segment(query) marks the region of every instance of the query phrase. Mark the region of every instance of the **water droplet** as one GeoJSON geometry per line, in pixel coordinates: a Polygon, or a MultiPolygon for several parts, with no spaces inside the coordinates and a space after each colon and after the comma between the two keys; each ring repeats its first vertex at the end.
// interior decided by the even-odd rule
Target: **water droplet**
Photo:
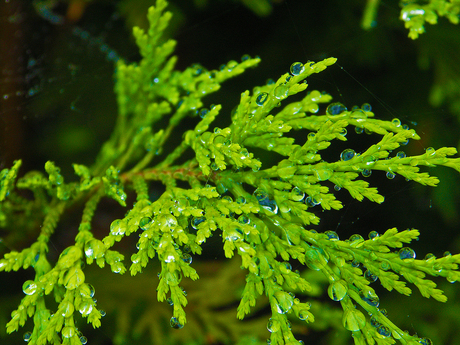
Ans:
{"type": "Polygon", "coordinates": [[[391,172],[387,172],[386,175],[387,178],[390,179],[394,179],[396,175],[391,172]]]}
{"type": "Polygon", "coordinates": [[[341,279],[329,285],[328,290],[328,294],[330,298],[334,301],[341,301],[346,295],[348,291],[348,285],[345,281],[341,279]]]}
{"type": "Polygon", "coordinates": [[[260,205],[265,209],[271,212],[276,213],[278,212],[278,207],[277,203],[273,200],[270,200],[268,194],[261,190],[257,189],[254,191],[254,195],[257,199],[260,205]]]}
{"type": "Polygon", "coordinates": [[[436,150],[432,147],[428,147],[426,150],[426,155],[432,157],[430,156],[434,156],[436,154],[436,150]]]}
{"type": "Polygon", "coordinates": [[[210,168],[214,171],[220,170],[219,169],[218,165],[214,162],[210,165],[210,168]]]}
{"type": "Polygon", "coordinates": [[[305,196],[305,194],[300,188],[296,187],[295,187],[290,191],[289,195],[290,199],[294,201],[302,201],[305,196]]]}
{"type": "Polygon", "coordinates": [[[293,301],[294,299],[289,293],[282,291],[276,291],[273,296],[273,297],[275,304],[278,313],[283,314],[287,313],[292,307],[294,303],[293,301]]]}
{"type": "Polygon", "coordinates": [[[291,271],[292,269],[292,265],[288,262],[283,262],[282,264],[281,262],[280,268],[285,269],[286,271],[287,274],[287,271],[291,271]]]}
{"type": "Polygon", "coordinates": [[[361,172],[361,173],[363,177],[367,177],[371,176],[372,172],[372,170],[364,169],[361,172]]]}
{"type": "Polygon", "coordinates": [[[379,238],[379,233],[376,231],[371,231],[368,236],[369,236],[369,239],[373,240],[377,238],[378,236],[379,238]]]}
{"type": "Polygon", "coordinates": [[[239,228],[235,228],[237,227],[230,229],[229,228],[226,232],[225,230],[225,240],[228,241],[233,242],[242,240],[242,239],[244,236],[244,232],[239,228]]]}
{"type": "Polygon", "coordinates": [[[396,154],[396,158],[397,157],[401,159],[406,157],[406,155],[404,151],[400,151],[396,154]]]}
{"type": "Polygon", "coordinates": [[[170,263],[175,262],[175,256],[171,254],[168,255],[167,254],[164,260],[166,263],[170,263]]]}
{"type": "Polygon", "coordinates": [[[322,269],[328,262],[328,258],[324,252],[321,248],[311,247],[311,249],[306,251],[305,256],[306,263],[309,268],[313,270],[318,271],[322,269]]]}
{"type": "Polygon", "coordinates": [[[366,324],[366,319],[363,313],[360,311],[356,309],[347,309],[344,314],[343,317],[342,321],[343,325],[347,330],[352,331],[358,331],[362,329],[366,324]]]}
{"type": "Polygon", "coordinates": [[[182,259],[185,263],[190,264],[192,263],[192,256],[190,254],[186,253],[185,253],[182,255],[182,259]]]}
{"type": "Polygon", "coordinates": [[[23,339],[25,342],[29,342],[32,335],[32,333],[30,332],[26,332],[25,334],[24,332],[23,339]]]}
{"type": "Polygon", "coordinates": [[[327,234],[328,239],[332,241],[337,241],[339,240],[339,236],[338,235],[335,231],[329,230],[324,233],[326,236],[327,234]]]}
{"type": "Polygon", "coordinates": [[[202,108],[199,112],[199,116],[202,118],[204,118],[209,112],[209,110],[205,108],[203,110],[202,108]]]}
{"type": "Polygon", "coordinates": [[[346,128],[342,128],[341,132],[340,130],[340,135],[345,136],[347,135],[347,129],[346,128]]]}
{"type": "Polygon", "coordinates": [[[275,84],[275,81],[272,79],[267,79],[266,84],[267,85],[271,85],[275,84]]]}
{"type": "Polygon", "coordinates": [[[274,96],[278,99],[283,99],[287,97],[288,95],[288,91],[289,91],[288,87],[283,85],[280,85],[274,89],[274,96]]]}
{"type": "Polygon", "coordinates": [[[296,76],[302,73],[305,69],[303,64],[299,62],[294,62],[290,67],[290,73],[295,76],[296,76]]]}
{"type": "Polygon", "coordinates": [[[391,332],[389,328],[383,325],[379,325],[376,330],[378,334],[385,338],[391,335],[391,332]]]}
{"type": "Polygon", "coordinates": [[[380,323],[375,316],[372,316],[370,319],[370,324],[371,326],[376,328],[380,326],[381,325],[380,323]]]}
{"type": "Polygon", "coordinates": [[[339,191],[341,190],[341,187],[337,185],[334,185],[334,190],[339,191]]]}
{"type": "Polygon", "coordinates": [[[352,149],[345,149],[340,155],[340,159],[343,161],[348,161],[352,159],[356,154],[354,150],[352,149]]]}
{"type": "Polygon", "coordinates": [[[399,127],[401,126],[401,121],[397,118],[393,118],[395,119],[391,119],[393,120],[391,121],[394,126],[399,127]]]}
{"type": "Polygon", "coordinates": [[[268,93],[264,92],[261,92],[256,98],[256,103],[258,106],[262,106],[269,98],[269,97],[268,93]]]}
{"type": "Polygon", "coordinates": [[[150,224],[152,220],[150,217],[144,217],[140,219],[139,224],[139,228],[144,231],[148,229],[150,224]]]}
{"type": "Polygon", "coordinates": [[[389,263],[385,261],[383,261],[380,263],[380,267],[381,269],[386,271],[390,269],[391,267],[389,263]]]}
{"type": "Polygon", "coordinates": [[[400,249],[398,253],[400,258],[400,259],[404,260],[405,259],[415,259],[416,255],[415,251],[411,248],[407,247],[404,247],[400,249]]]}
{"type": "Polygon", "coordinates": [[[75,334],[75,328],[70,326],[66,326],[62,329],[61,333],[64,339],[65,338],[72,338],[75,334]]]}
{"type": "Polygon", "coordinates": [[[358,134],[362,134],[364,132],[364,128],[360,127],[355,127],[355,132],[358,134]]]}
{"type": "Polygon", "coordinates": [[[207,219],[204,217],[192,217],[190,224],[191,226],[194,230],[198,230],[199,224],[205,221],[207,219]]]}
{"type": "Polygon", "coordinates": [[[425,262],[426,261],[430,262],[436,260],[436,256],[435,255],[431,253],[427,253],[425,256],[424,260],[425,258],[425,262]]]}
{"type": "Polygon", "coordinates": [[[274,333],[272,332],[277,332],[280,328],[280,322],[278,320],[270,318],[267,324],[267,328],[269,332],[274,333]]]}
{"type": "Polygon", "coordinates": [[[172,271],[174,272],[167,272],[164,276],[167,284],[171,286],[177,286],[180,282],[182,278],[182,277],[181,273],[177,271],[172,271]]]}
{"type": "Polygon", "coordinates": [[[73,314],[75,309],[73,304],[69,302],[66,302],[66,303],[62,309],[60,308],[62,311],[62,316],[65,317],[69,317],[73,314]]]}
{"type": "Polygon", "coordinates": [[[433,341],[432,343],[431,339],[427,338],[421,338],[419,341],[420,344],[423,345],[433,345],[433,341]]]}
{"type": "Polygon", "coordinates": [[[248,224],[250,223],[250,219],[247,215],[243,214],[238,217],[238,222],[242,224],[248,224]]]}
{"type": "Polygon", "coordinates": [[[31,280],[27,280],[23,285],[22,287],[24,294],[28,295],[32,295],[36,292],[38,288],[37,284],[33,281],[31,280]]]}
{"type": "Polygon", "coordinates": [[[363,104],[362,104],[361,108],[363,111],[367,111],[368,112],[372,111],[372,107],[369,103],[365,103],[363,104]]]}
{"type": "Polygon", "coordinates": [[[307,136],[307,140],[310,141],[311,141],[315,140],[316,136],[317,135],[313,132],[310,132],[307,136]]]}
{"type": "Polygon", "coordinates": [[[375,282],[378,278],[377,276],[373,274],[370,270],[366,270],[364,274],[364,277],[370,282],[375,282]]]}
{"type": "Polygon", "coordinates": [[[171,317],[170,322],[171,327],[175,329],[179,329],[183,328],[184,325],[180,323],[176,317],[171,317]]]}
{"type": "Polygon", "coordinates": [[[246,199],[242,196],[238,196],[235,200],[238,204],[242,204],[240,205],[246,204],[246,199]]]}
{"type": "Polygon", "coordinates": [[[246,54],[242,56],[241,59],[242,62],[250,59],[250,55],[246,54]]]}
{"type": "Polygon", "coordinates": [[[310,316],[310,314],[308,310],[309,309],[304,309],[299,311],[299,316],[298,314],[299,319],[303,321],[307,320],[310,316]]]}
{"type": "Polygon", "coordinates": [[[101,309],[102,310],[99,310],[101,317],[103,317],[107,314],[106,313],[105,311],[101,309]]]}
{"type": "Polygon", "coordinates": [[[379,299],[377,295],[371,290],[366,290],[368,291],[361,290],[359,293],[361,299],[370,305],[376,307],[378,307],[379,303],[379,299]]]}
{"type": "Polygon", "coordinates": [[[316,176],[319,182],[320,181],[325,181],[329,179],[333,174],[333,170],[328,168],[319,168],[314,170],[316,176]]]}
{"type": "Polygon", "coordinates": [[[446,280],[450,283],[455,283],[457,280],[456,274],[452,273],[448,273],[447,277],[446,275],[446,280]]]}
{"type": "Polygon", "coordinates": [[[86,345],[88,340],[87,339],[85,336],[80,336],[80,341],[82,345],[86,345]]]}
{"type": "Polygon", "coordinates": [[[405,130],[409,130],[409,126],[406,124],[405,124],[401,127],[405,130]]]}
{"type": "Polygon", "coordinates": [[[110,231],[112,235],[123,235],[125,232],[127,227],[125,221],[120,219],[117,219],[113,221],[110,226],[110,231]]]}
{"type": "Polygon", "coordinates": [[[84,302],[86,303],[81,303],[79,307],[79,312],[84,316],[86,316],[90,314],[93,308],[92,304],[88,303],[84,302]]]}
{"type": "Polygon", "coordinates": [[[352,247],[359,248],[364,243],[364,239],[361,235],[357,234],[353,234],[349,239],[350,240],[350,244],[352,247]]]}
{"type": "Polygon", "coordinates": [[[305,200],[305,204],[310,207],[313,207],[318,205],[322,202],[319,200],[319,196],[318,198],[314,196],[308,196],[305,200]]]}
{"type": "Polygon", "coordinates": [[[85,254],[88,258],[97,259],[103,257],[105,253],[106,249],[106,248],[102,241],[92,238],[94,239],[92,239],[85,243],[85,254]]]}
{"type": "Polygon", "coordinates": [[[326,113],[329,115],[337,115],[345,111],[347,111],[347,109],[342,103],[338,103],[338,102],[336,103],[331,103],[326,109],[326,113]]]}

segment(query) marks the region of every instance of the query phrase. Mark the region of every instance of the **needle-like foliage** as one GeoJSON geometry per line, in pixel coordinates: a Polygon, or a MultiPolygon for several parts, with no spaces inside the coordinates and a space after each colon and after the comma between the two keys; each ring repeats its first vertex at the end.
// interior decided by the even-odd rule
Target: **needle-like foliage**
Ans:
{"type": "Polygon", "coordinates": [[[223,82],[257,65],[261,59],[244,56],[241,62],[231,61],[216,71],[196,65],[181,71],[175,69],[174,41],[161,39],[171,17],[164,0],[158,0],[148,13],[149,30],[134,28],[134,35],[142,57],[141,62],[128,64],[120,59],[116,67],[116,90],[119,114],[113,134],[103,147],[94,166],[73,165],[78,182],[66,182],[54,163],[45,164],[45,173],[31,172],[17,178],[21,160],[0,172],[0,222],[3,227],[15,228],[22,216],[41,223],[39,236],[29,248],[8,253],[0,261],[0,271],[13,271],[33,267],[36,277],[23,283],[24,297],[6,326],[9,333],[16,331],[31,317],[35,326],[25,339],[32,345],[57,344],[79,345],[87,341],[76,326],[76,317],[83,317],[96,328],[101,325],[102,312],[94,299],[95,291],[85,275],[85,265],[110,266],[112,273],[138,275],[152,260],[160,264],[157,299],[173,305],[170,323],[173,328],[186,327],[187,296],[181,286],[184,279],[200,279],[191,259],[202,253],[202,245],[212,237],[220,236],[226,258],[240,261],[247,278],[235,316],[243,320],[263,296],[268,300],[271,315],[267,317],[267,335],[272,345],[298,344],[289,320],[298,319],[308,324],[316,321],[309,301],[302,302],[294,293],[310,292],[312,284],[301,272],[292,270],[292,262],[323,274],[328,282],[328,295],[342,311],[343,328],[349,330],[356,344],[431,344],[430,340],[402,331],[379,307],[379,298],[370,283],[378,280],[385,289],[407,295],[415,288],[425,297],[444,302],[448,299],[429,277],[441,276],[452,282],[460,278],[458,267],[460,255],[416,259],[416,254],[408,245],[419,237],[419,231],[390,229],[380,234],[374,231],[365,240],[359,233],[341,241],[334,231],[319,233],[313,229],[320,221],[318,210],[340,210],[343,206],[335,193],[344,188],[355,200],[382,203],[385,197],[365,180],[371,173],[384,174],[391,179],[398,175],[423,185],[436,186],[440,180],[419,168],[445,166],[460,171],[460,159],[450,157],[456,154],[456,148],[429,148],[418,155],[408,156],[398,149],[409,141],[421,139],[417,133],[399,120],[385,121],[376,119],[369,103],[349,110],[341,103],[333,103],[330,94],[310,89],[307,80],[335,63],[336,58],[292,64],[289,72],[250,91],[244,91],[225,128],[213,127],[216,116],[226,117],[219,104],[204,108],[203,97],[219,90],[223,82]],[[63,213],[74,205],[83,202],[84,206],[76,240],[61,253],[56,263],[48,259],[49,243],[63,213]],[[102,239],[95,238],[91,225],[99,204],[103,198],[111,198],[127,209],[125,215],[113,221],[102,239]],[[349,129],[375,134],[376,142],[360,153],[348,148],[332,160],[322,157],[334,140],[346,142],[349,129]],[[137,248],[128,259],[112,247],[127,236],[138,238],[137,248]],[[196,119],[195,127],[185,132],[179,145],[170,148],[170,138],[180,132],[180,125],[187,116],[196,119]],[[154,201],[149,192],[152,181],[161,183],[166,190],[154,201]],[[265,151],[279,157],[271,166],[264,166],[259,154],[265,151]],[[308,133],[304,141],[297,143],[292,134],[297,131],[308,133]],[[32,191],[33,198],[25,198],[21,190],[32,191]],[[296,102],[289,102],[289,97],[301,94],[296,102]]]}

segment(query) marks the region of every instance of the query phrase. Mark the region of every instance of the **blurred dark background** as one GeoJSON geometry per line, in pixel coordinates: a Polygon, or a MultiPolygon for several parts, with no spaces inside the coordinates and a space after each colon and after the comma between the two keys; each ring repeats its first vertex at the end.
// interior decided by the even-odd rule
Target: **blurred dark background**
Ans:
{"type": "MultiPolygon", "coordinates": [[[[209,69],[215,69],[230,60],[240,60],[242,55],[260,56],[263,60],[258,67],[224,84],[221,90],[204,100],[210,104],[221,103],[223,107],[217,127],[228,125],[230,111],[239,101],[240,93],[287,72],[294,61],[317,61],[330,56],[338,58],[337,64],[308,79],[309,88],[327,92],[349,108],[366,102],[371,104],[377,118],[388,120],[397,118],[418,132],[423,139],[409,144],[404,150],[409,155],[422,154],[427,147],[459,146],[460,90],[460,28],[441,18],[436,26],[428,25],[424,34],[414,41],[407,37],[408,33],[399,17],[400,6],[397,1],[381,2],[374,27],[367,31],[360,27],[364,6],[362,1],[322,1],[282,0],[269,2],[221,1],[175,1],[167,8],[175,14],[166,36],[177,40],[178,70],[197,62],[209,69]],[[263,5],[258,11],[255,2],[263,5]]],[[[116,119],[117,107],[113,90],[115,61],[120,58],[133,62],[140,59],[131,35],[133,24],[146,28],[146,11],[155,2],[150,0],[90,1],[11,1],[0,3],[0,168],[9,167],[15,159],[23,159],[21,171],[42,170],[45,162],[50,159],[60,166],[67,179],[74,179],[71,163],[91,165],[102,143],[108,139],[116,119]]],[[[445,168],[428,170],[442,180],[437,188],[424,187],[397,177],[390,181],[376,171],[368,180],[385,196],[385,203],[380,205],[352,200],[344,190],[335,194],[345,205],[341,211],[317,212],[322,220],[318,231],[335,230],[343,239],[356,232],[364,236],[373,230],[382,232],[391,227],[420,229],[421,239],[412,245],[421,259],[429,251],[440,257],[445,251],[459,252],[460,174],[445,168]]],[[[447,292],[450,302],[438,308],[439,302],[423,300],[417,290],[411,300],[379,290],[393,320],[402,324],[412,333],[416,330],[444,344],[460,343],[454,331],[460,321],[454,311],[458,305],[458,287],[436,279],[447,292]]],[[[0,274],[2,282],[0,329],[1,344],[14,343],[22,334],[6,337],[4,327],[11,312],[19,302],[22,283],[26,278],[20,273],[0,274]]],[[[342,149],[353,148],[358,153],[380,139],[375,135],[357,134],[350,128],[346,144],[335,143],[330,150],[337,160],[342,149]]],[[[104,230],[121,209],[109,204],[102,207],[97,226],[104,230]]],[[[0,242],[0,254],[24,248],[32,239],[27,238],[17,243],[0,242]]],[[[333,340],[333,333],[323,332],[318,343],[350,344],[351,338],[333,340]]],[[[205,251],[204,259],[214,260],[219,239],[205,251]]],[[[60,252],[75,233],[56,240],[56,253],[60,252]]],[[[107,338],[100,343],[110,343],[111,331],[106,327],[107,338]]],[[[270,157],[263,157],[264,164],[270,164],[270,157]]],[[[11,229],[0,231],[0,236],[5,236],[11,229]]],[[[78,221],[78,213],[67,221],[78,221]]]]}

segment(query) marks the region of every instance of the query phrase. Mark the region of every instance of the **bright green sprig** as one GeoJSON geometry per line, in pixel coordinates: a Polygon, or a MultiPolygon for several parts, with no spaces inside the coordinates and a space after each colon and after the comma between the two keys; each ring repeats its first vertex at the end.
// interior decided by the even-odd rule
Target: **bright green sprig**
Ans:
{"type": "Polygon", "coordinates": [[[402,7],[400,15],[400,19],[404,21],[406,28],[410,30],[408,36],[413,39],[416,39],[421,34],[425,32],[425,23],[433,24],[437,24],[438,17],[445,17],[453,24],[458,24],[459,22],[460,5],[457,1],[437,0],[431,0],[424,4],[414,3],[414,1],[408,0],[401,0],[401,5],[402,7]]]}
{"type": "Polygon", "coordinates": [[[22,160],[17,160],[10,169],[4,168],[0,173],[0,201],[3,201],[7,197],[14,186],[15,179],[17,178],[17,174],[22,162],[20,161],[22,160]]]}
{"type": "Polygon", "coordinates": [[[126,194],[123,189],[123,185],[122,185],[118,175],[119,171],[115,167],[111,166],[106,172],[106,175],[102,177],[102,181],[104,182],[106,194],[114,199],[119,202],[122,206],[126,206],[126,194]]]}
{"type": "MultiPolygon", "coordinates": [[[[290,71],[274,81],[242,93],[228,127],[213,129],[213,122],[222,112],[221,104],[203,108],[203,97],[219,90],[221,83],[258,64],[260,59],[245,56],[240,63],[232,60],[215,71],[196,64],[181,72],[174,69],[177,58],[171,55],[176,42],[161,37],[171,18],[164,0],[158,0],[148,13],[150,28],[132,30],[143,59],[138,63],[117,62],[116,89],[120,113],[112,136],[102,149],[93,168],[73,165],[80,182],[65,183],[58,167],[49,161],[45,166],[48,177],[40,173],[30,173],[18,180],[15,187],[31,189],[45,216],[38,239],[30,248],[6,254],[0,262],[0,270],[10,271],[32,266],[37,274],[34,280],[26,281],[23,287],[26,295],[6,327],[10,333],[23,326],[28,318],[34,318],[34,329],[29,340],[31,344],[76,344],[81,336],[74,320],[78,313],[95,327],[99,327],[103,313],[95,307],[94,289],[86,280],[83,264],[109,265],[113,273],[123,274],[126,270],[123,254],[113,249],[116,243],[129,236],[138,236],[137,249],[130,257],[130,274],[137,275],[154,259],[158,260],[160,269],[157,291],[158,302],[166,301],[173,306],[171,326],[179,329],[186,324],[187,297],[181,285],[183,277],[198,280],[198,273],[192,264],[193,255],[202,254],[203,244],[212,236],[221,236],[223,253],[228,259],[241,260],[241,268],[246,271],[246,282],[236,316],[242,320],[265,294],[271,313],[267,326],[272,344],[298,344],[287,317],[309,323],[316,319],[308,302],[301,302],[299,296],[314,289],[314,284],[292,268],[291,263],[322,273],[328,284],[327,295],[343,309],[342,323],[353,335],[355,344],[411,344],[423,341],[400,330],[379,307],[380,300],[371,284],[378,280],[384,288],[410,296],[411,290],[406,284],[414,284],[423,296],[445,301],[446,297],[427,276],[441,276],[452,282],[460,278],[458,266],[460,256],[448,254],[441,258],[428,257],[424,260],[416,260],[414,251],[405,245],[418,238],[419,231],[390,229],[383,234],[371,233],[369,241],[357,234],[343,242],[333,230],[320,234],[308,227],[319,224],[318,210],[340,210],[343,206],[327,184],[333,183],[335,191],[344,187],[354,199],[383,203],[384,197],[364,179],[373,172],[385,172],[389,178],[399,175],[424,185],[434,186],[440,181],[419,168],[443,165],[460,171],[460,159],[449,157],[457,153],[454,148],[428,149],[421,155],[408,157],[402,152],[389,156],[409,140],[421,138],[397,119],[390,121],[376,120],[369,104],[349,110],[341,103],[332,103],[330,95],[313,90],[297,102],[287,103],[287,99],[308,89],[306,79],[334,64],[336,59],[292,64],[290,71]],[[47,260],[48,243],[65,208],[87,196],[75,242],[63,251],[53,267],[47,260]],[[103,197],[113,198],[123,207],[129,206],[124,216],[112,222],[108,231],[98,240],[91,230],[91,223],[103,197]],[[346,142],[349,127],[358,132],[376,133],[379,139],[361,154],[347,148],[337,157],[325,159],[325,152],[335,140],[346,142]],[[196,127],[183,133],[183,140],[176,148],[169,148],[169,141],[187,116],[197,121],[196,127]],[[255,148],[282,156],[270,166],[263,166],[255,148]],[[165,191],[155,200],[149,191],[152,180],[162,183],[165,191]],[[53,294],[58,307],[53,312],[46,306],[44,296],[53,294]],[[305,131],[306,141],[294,140],[293,131],[305,131]]],[[[14,183],[20,161],[1,172],[0,201],[15,201],[14,183]]],[[[4,212],[6,218],[14,212],[4,212]]]]}

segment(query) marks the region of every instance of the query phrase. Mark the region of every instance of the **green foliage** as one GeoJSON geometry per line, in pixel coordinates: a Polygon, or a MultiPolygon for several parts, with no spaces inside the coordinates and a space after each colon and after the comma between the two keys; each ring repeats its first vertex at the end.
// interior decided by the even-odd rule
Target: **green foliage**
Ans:
{"type": "MultiPolygon", "coordinates": [[[[134,28],[133,33],[142,57],[141,62],[129,64],[120,60],[116,67],[116,91],[119,113],[113,134],[103,147],[94,166],[73,165],[79,181],[67,182],[53,162],[45,163],[45,173],[29,172],[16,181],[21,161],[1,171],[0,202],[0,225],[13,230],[21,216],[42,223],[38,238],[29,248],[8,253],[0,261],[0,271],[13,271],[33,267],[36,276],[22,285],[25,295],[6,326],[9,333],[16,331],[30,318],[34,326],[27,339],[30,344],[80,344],[87,341],[75,324],[78,313],[97,329],[105,312],[97,308],[94,288],[87,278],[85,265],[109,266],[113,273],[124,274],[128,269],[133,277],[146,270],[148,264],[156,261],[159,266],[157,300],[173,305],[170,325],[178,330],[191,320],[186,316],[188,298],[182,287],[186,279],[199,280],[191,255],[201,255],[204,243],[221,235],[225,257],[240,262],[246,278],[235,317],[243,319],[259,304],[269,303],[271,315],[267,321],[271,344],[299,344],[289,319],[309,324],[320,318],[309,301],[303,302],[296,295],[313,294],[318,287],[311,273],[292,270],[293,261],[323,275],[329,297],[340,305],[342,326],[352,333],[355,344],[431,344],[430,340],[402,331],[379,307],[379,297],[370,284],[378,279],[383,288],[410,296],[414,285],[424,297],[446,303],[447,297],[428,276],[446,278],[450,283],[459,280],[460,255],[447,254],[439,259],[431,254],[421,261],[407,244],[418,239],[419,231],[390,229],[382,234],[372,231],[367,240],[357,233],[344,241],[333,231],[319,233],[312,228],[320,222],[317,210],[337,210],[343,207],[335,192],[344,188],[355,200],[382,203],[385,198],[365,180],[373,173],[382,173],[391,179],[398,175],[423,185],[436,186],[440,180],[419,168],[444,166],[460,171],[460,159],[450,157],[457,153],[455,148],[427,148],[423,154],[408,156],[402,151],[392,154],[410,141],[420,139],[417,133],[399,120],[386,121],[375,119],[369,103],[349,110],[326,93],[313,90],[306,93],[307,79],[334,64],[335,57],[316,62],[293,63],[289,71],[276,80],[242,93],[239,103],[232,112],[229,127],[213,127],[212,123],[223,109],[219,104],[204,108],[203,97],[219,90],[222,83],[257,65],[261,59],[244,56],[241,62],[231,61],[215,71],[196,64],[182,71],[175,69],[176,57],[171,55],[177,42],[161,37],[171,18],[164,0],[158,0],[148,13],[149,30],[134,28]],[[53,265],[48,260],[49,243],[64,212],[84,202],[81,221],[74,243],[66,248],[53,265]],[[91,224],[98,206],[103,198],[115,200],[128,211],[123,217],[112,221],[108,234],[101,239],[95,238],[91,224]],[[360,154],[349,148],[333,159],[327,158],[327,151],[335,140],[346,142],[348,129],[371,134],[376,141],[360,154]],[[131,254],[128,268],[122,253],[112,248],[125,237],[137,237],[137,251],[131,254]],[[197,120],[194,129],[186,131],[180,144],[170,150],[171,138],[179,132],[183,120],[190,117],[197,120]],[[162,183],[165,190],[155,201],[148,192],[154,182],[162,183]],[[270,166],[264,166],[261,152],[271,152],[278,160],[270,166]],[[293,134],[308,133],[306,141],[298,142],[293,134]],[[23,190],[29,190],[34,198],[25,198],[23,190]],[[288,98],[296,95],[298,100],[287,103],[288,98]]],[[[423,22],[411,22],[412,39],[423,29],[423,22]]],[[[455,12],[456,4],[443,12],[436,8],[438,15],[455,12]]],[[[430,23],[435,19],[423,17],[430,23]]]]}
{"type": "MultiPolygon", "coordinates": [[[[425,24],[428,23],[433,25],[438,23],[438,17],[445,17],[453,24],[459,24],[460,4],[457,0],[425,0],[421,1],[413,0],[402,0],[399,2],[401,9],[400,18],[404,23],[405,27],[410,30],[408,36],[412,39],[417,39],[421,33],[425,33],[425,24]]],[[[370,29],[376,25],[376,21],[377,13],[380,2],[379,0],[368,0],[364,12],[362,20],[362,27],[365,29],[370,29]]]]}
{"type": "Polygon", "coordinates": [[[402,8],[400,16],[405,23],[405,27],[410,30],[409,35],[410,38],[415,39],[421,34],[425,32],[425,28],[424,27],[425,23],[433,24],[437,24],[438,17],[446,17],[452,24],[459,24],[460,2],[453,0],[435,0],[423,1],[420,3],[415,2],[412,0],[402,0],[401,3],[402,8]]]}

